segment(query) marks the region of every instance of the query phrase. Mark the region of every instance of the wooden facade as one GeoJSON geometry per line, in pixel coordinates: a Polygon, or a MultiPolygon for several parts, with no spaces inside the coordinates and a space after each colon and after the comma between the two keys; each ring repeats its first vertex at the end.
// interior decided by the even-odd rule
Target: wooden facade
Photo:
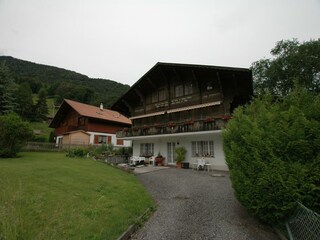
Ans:
{"type": "Polygon", "coordinates": [[[197,131],[218,130],[222,128],[227,120],[232,116],[232,113],[235,108],[248,102],[253,94],[252,79],[252,74],[249,69],[198,65],[159,63],[149,70],[132,88],[113,105],[112,109],[119,111],[132,119],[132,129],[125,129],[117,135],[121,137],[151,135],[187,132],[197,131]]]}
{"type": "Polygon", "coordinates": [[[77,136],[79,141],[91,144],[114,143],[115,145],[123,145],[123,140],[121,144],[116,138],[116,132],[131,126],[131,122],[129,119],[115,111],[110,110],[97,107],[69,100],[64,100],[58,111],[50,124],[50,127],[55,128],[55,136],[65,139],[61,142],[64,144],[71,144],[71,137],[73,138],[73,142],[77,141],[77,136]],[[90,138],[86,135],[92,136],[90,138]]]}
{"type": "Polygon", "coordinates": [[[72,131],[82,130],[86,132],[95,132],[110,133],[114,134],[118,131],[122,130],[125,127],[130,127],[130,125],[125,124],[102,121],[101,120],[83,116],[76,112],[74,109],[70,108],[64,119],[56,125],[55,130],[55,134],[56,136],[65,134],[72,131]]]}

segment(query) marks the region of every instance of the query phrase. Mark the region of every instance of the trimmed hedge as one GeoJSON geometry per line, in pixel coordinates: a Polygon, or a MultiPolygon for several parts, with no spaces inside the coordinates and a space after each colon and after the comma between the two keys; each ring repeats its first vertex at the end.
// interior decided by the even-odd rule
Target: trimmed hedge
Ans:
{"type": "Polygon", "coordinates": [[[314,96],[301,89],[297,89],[282,100],[275,100],[269,96],[254,99],[251,104],[237,109],[234,114],[234,118],[230,120],[223,134],[224,149],[227,163],[229,167],[232,184],[238,199],[250,212],[261,220],[273,225],[283,223],[292,213],[298,200],[315,211],[320,212],[320,95],[314,96]]]}

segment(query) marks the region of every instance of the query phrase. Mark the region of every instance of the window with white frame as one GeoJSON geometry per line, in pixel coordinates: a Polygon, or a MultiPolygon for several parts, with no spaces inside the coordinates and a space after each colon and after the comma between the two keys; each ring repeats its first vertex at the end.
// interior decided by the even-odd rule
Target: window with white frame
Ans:
{"type": "Polygon", "coordinates": [[[152,143],[141,143],[140,146],[140,156],[153,156],[154,154],[154,144],[152,143]]]}
{"type": "Polygon", "coordinates": [[[106,144],[107,142],[107,136],[103,136],[99,135],[98,138],[98,143],[101,144],[106,144]]]}
{"type": "Polygon", "coordinates": [[[192,157],[214,157],[214,142],[212,141],[192,141],[192,157]]]}

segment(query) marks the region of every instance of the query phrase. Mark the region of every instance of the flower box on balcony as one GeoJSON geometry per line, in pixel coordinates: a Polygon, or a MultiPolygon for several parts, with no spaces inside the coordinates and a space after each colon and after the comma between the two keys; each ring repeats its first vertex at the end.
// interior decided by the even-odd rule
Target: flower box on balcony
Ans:
{"type": "Polygon", "coordinates": [[[232,116],[230,115],[223,115],[220,117],[224,120],[228,120],[232,118],[232,116]]]}
{"type": "Polygon", "coordinates": [[[185,124],[188,125],[193,125],[194,123],[194,121],[193,120],[192,120],[185,121],[185,124]]]}
{"type": "Polygon", "coordinates": [[[212,117],[208,117],[210,118],[205,119],[205,122],[208,122],[206,123],[210,122],[214,122],[216,120],[212,117]]]}
{"type": "Polygon", "coordinates": [[[174,122],[169,122],[168,125],[170,127],[175,127],[176,125],[176,123],[174,122]]]}
{"type": "Polygon", "coordinates": [[[155,126],[153,127],[158,128],[160,128],[164,125],[157,123],[153,125],[155,126]]]}

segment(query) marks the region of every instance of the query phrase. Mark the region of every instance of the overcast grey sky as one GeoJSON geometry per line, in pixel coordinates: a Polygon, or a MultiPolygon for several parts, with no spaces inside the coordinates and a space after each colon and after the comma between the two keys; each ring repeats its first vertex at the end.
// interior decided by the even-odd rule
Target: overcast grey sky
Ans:
{"type": "Polygon", "coordinates": [[[0,0],[0,55],[7,55],[38,63],[51,65],[68,69],[93,77],[110,79],[123,83],[131,85],[136,81],[157,62],[168,62],[215,65],[219,66],[250,67],[251,63],[265,57],[270,57],[269,52],[278,40],[296,38],[300,41],[320,38],[320,0],[176,0],[43,0],[0,0]]]}

